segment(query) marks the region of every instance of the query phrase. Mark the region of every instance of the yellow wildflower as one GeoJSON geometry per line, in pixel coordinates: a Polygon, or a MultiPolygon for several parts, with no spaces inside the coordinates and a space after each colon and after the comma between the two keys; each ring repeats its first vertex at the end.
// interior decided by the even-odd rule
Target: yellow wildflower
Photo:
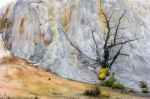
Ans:
{"type": "Polygon", "coordinates": [[[104,80],[106,77],[108,73],[108,68],[102,68],[99,72],[99,78],[100,80],[104,80]]]}
{"type": "Polygon", "coordinates": [[[106,78],[106,74],[102,73],[103,74],[99,74],[99,78],[100,80],[104,80],[106,78]]]}
{"type": "Polygon", "coordinates": [[[108,68],[103,68],[99,71],[99,74],[105,73],[103,74],[108,74],[108,68]]]}

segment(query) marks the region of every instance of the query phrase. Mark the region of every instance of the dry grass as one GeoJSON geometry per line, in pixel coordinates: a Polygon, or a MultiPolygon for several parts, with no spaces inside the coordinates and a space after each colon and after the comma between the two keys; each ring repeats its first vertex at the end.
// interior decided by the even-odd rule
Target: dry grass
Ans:
{"type": "Polygon", "coordinates": [[[91,86],[90,88],[86,89],[84,93],[83,94],[87,96],[98,97],[102,96],[101,95],[101,92],[100,87],[95,85],[96,86],[91,86]]]}

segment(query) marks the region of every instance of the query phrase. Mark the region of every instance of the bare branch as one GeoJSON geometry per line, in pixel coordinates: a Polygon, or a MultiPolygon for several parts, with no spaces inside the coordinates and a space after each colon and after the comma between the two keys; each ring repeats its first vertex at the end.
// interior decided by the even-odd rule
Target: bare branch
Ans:
{"type": "Polygon", "coordinates": [[[99,52],[98,45],[95,38],[94,33],[93,29],[92,31],[91,29],[92,35],[92,37],[95,44],[96,48],[97,60],[100,61],[101,61],[99,52]]]}
{"type": "Polygon", "coordinates": [[[80,53],[86,57],[87,58],[93,61],[97,62],[97,60],[95,59],[93,59],[88,56],[81,50],[80,49],[77,45],[70,40],[63,29],[62,28],[58,28],[59,30],[63,32],[65,36],[68,41],[72,46],[73,47],[80,53]]]}
{"type": "Polygon", "coordinates": [[[112,64],[115,62],[117,58],[120,54],[121,50],[123,46],[122,44],[120,48],[118,51],[109,65],[109,69],[111,69],[112,64]]]}
{"type": "Polygon", "coordinates": [[[126,27],[122,27],[124,28],[118,28],[118,30],[124,30],[128,28],[126,27]]]}
{"type": "Polygon", "coordinates": [[[107,19],[107,17],[105,13],[107,23],[106,24],[108,30],[107,31],[106,39],[105,40],[104,49],[106,49],[108,42],[108,41],[110,37],[110,32],[111,30],[109,22],[107,19]]]}
{"type": "Polygon", "coordinates": [[[113,10],[109,18],[108,19],[109,23],[110,22],[112,17],[113,17],[114,11],[115,10],[113,10]]]}
{"type": "Polygon", "coordinates": [[[110,45],[109,47],[108,45],[109,48],[112,47],[119,45],[121,45],[134,41],[138,39],[132,39],[134,40],[129,40],[119,43],[110,45]]]}
{"type": "Polygon", "coordinates": [[[119,27],[121,23],[121,21],[124,16],[126,12],[126,9],[123,14],[120,16],[119,21],[115,30],[114,43],[116,43],[116,39],[118,32],[119,27]]]}
{"type": "Polygon", "coordinates": [[[120,39],[124,39],[126,37],[122,37],[118,38],[115,38],[119,40],[120,39]]]}
{"type": "Polygon", "coordinates": [[[126,56],[130,56],[129,55],[124,53],[120,53],[120,55],[126,56]]]}

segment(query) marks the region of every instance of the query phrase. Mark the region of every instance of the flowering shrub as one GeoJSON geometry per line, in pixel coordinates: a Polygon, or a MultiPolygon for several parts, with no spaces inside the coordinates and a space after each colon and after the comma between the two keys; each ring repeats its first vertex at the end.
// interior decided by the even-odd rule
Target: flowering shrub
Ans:
{"type": "Polygon", "coordinates": [[[108,70],[109,72],[108,68],[102,68],[101,70],[100,68],[99,74],[99,78],[100,80],[104,80],[107,76],[108,74],[108,70]]]}

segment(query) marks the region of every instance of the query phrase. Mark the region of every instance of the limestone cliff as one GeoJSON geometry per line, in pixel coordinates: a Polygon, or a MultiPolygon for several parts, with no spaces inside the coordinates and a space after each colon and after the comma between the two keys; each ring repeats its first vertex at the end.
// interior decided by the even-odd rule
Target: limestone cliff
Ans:
{"type": "MultiPolygon", "coordinates": [[[[123,49],[123,52],[129,54],[129,57],[122,56],[116,61],[112,68],[111,72],[115,72],[117,80],[122,83],[126,85],[127,87],[139,89],[138,86],[138,82],[142,80],[146,80],[150,86],[150,77],[148,76],[150,73],[150,57],[149,40],[150,36],[149,31],[149,17],[150,13],[148,0],[101,0],[102,3],[100,7],[99,0],[19,0],[9,8],[9,6],[5,8],[3,12],[6,16],[11,24],[7,28],[3,30],[3,39],[7,47],[13,55],[22,58],[29,60],[35,63],[44,68],[52,71],[63,77],[85,82],[89,82],[94,83],[98,81],[97,76],[93,71],[90,65],[82,64],[85,62],[84,57],[73,48],[66,39],[64,33],[58,28],[63,28],[71,40],[77,44],[89,57],[95,58],[95,48],[90,31],[91,28],[95,30],[95,35],[100,48],[102,48],[104,43],[104,38],[103,40],[104,33],[102,32],[106,31],[104,22],[104,16],[99,15],[100,9],[103,9],[106,13],[109,16],[114,9],[113,21],[117,22],[119,17],[126,9],[126,13],[121,25],[122,28],[126,28],[122,32],[125,37],[131,38],[138,38],[136,41],[126,44],[123,49]]],[[[103,52],[100,53],[103,55],[103,52]]]]}

